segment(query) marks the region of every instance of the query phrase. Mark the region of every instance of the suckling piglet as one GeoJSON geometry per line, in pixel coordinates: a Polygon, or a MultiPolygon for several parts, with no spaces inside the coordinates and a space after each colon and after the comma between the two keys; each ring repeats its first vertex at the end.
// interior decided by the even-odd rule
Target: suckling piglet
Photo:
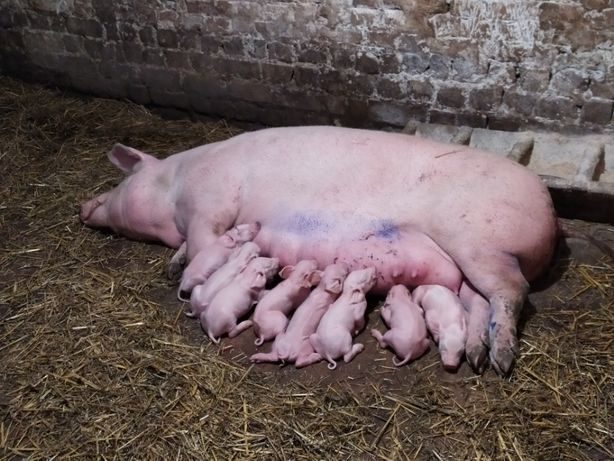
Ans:
{"type": "Polygon", "coordinates": [[[284,280],[267,293],[257,304],[252,320],[254,331],[257,337],[255,343],[258,347],[265,342],[273,339],[285,330],[288,323],[288,317],[308,296],[312,287],[320,282],[321,272],[317,270],[317,262],[313,260],[301,260],[294,266],[285,266],[279,273],[280,277],[284,280]]]}
{"type": "Polygon", "coordinates": [[[204,284],[195,286],[190,297],[191,312],[185,314],[191,317],[197,317],[203,312],[219,291],[232,282],[232,281],[240,272],[246,268],[250,261],[259,256],[260,251],[260,247],[256,244],[252,242],[246,242],[239,248],[233,250],[227,262],[210,276],[204,284]]]}
{"type": "Polygon", "coordinates": [[[190,294],[194,287],[202,284],[217,270],[225,264],[228,260],[232,250],[253,239],[260,229],[260,223],[254,223],[237,225],[216,239],[214,243],[201,250],[190,262],[184,271],[178,291],[178,299],[182,301],[189,301],[190,294]]]}
{"type": "Polygon", "coordinates": [[[237,324],[238,320],[249,312],[259,294],[264,288],[268,280],[272,278],[278,270],[279,262],[277,258],[256,257],[234,279],[231,283],[219,291],[208,306],[200,315],[201,326],[213,342],[219,343],[221,336],[227,332],[229,337],[236,336],[252,325],[251,320],[245,320],[237,324]]]}
{"type": "Polygon", "coordinates": [[[427,327],[438,346],[443,366],[447,370],[452,371],[457,369],[464,354],[467,336],[466,315],[458,296],[445,287],[437,285],[423,285],[415,289],[412,294],[414,302],[420,305],[424,311],[427,327]]]}
{"type": "Polygon", "coordinates": [[[401,360],[397,362],[393,356],[393,365],[401,366],[423,355],[429,348],[428,334],[422,310],[418,305],[414,303],[408,289],[403,285],[395,285],[390,290],[384,304],[380,310],[380,314],[390,329],[382,335],[378,330],[372,328],[371,333],[382,348],[390,347],[401,360]]]}
{"type": "Polygon", "coordinates": [[[345,280],[342,293],[323,316],[315,333],[309,336],[310,342],[315,351],[306,362],[314,363],[322,359],[328,360],[328,369],[335,369],[337,365],[336,360],[342,356],[346,364],[365,348],[361,343],[353,344],[353,338],[364,328],[365,322],[364,316],[367,305],[366,294],[376,283],[376,273],[375,268],[371,267],[360,270],[352,271],[345,280]]]}
{"type": "Polygon", "coordinates": [[[321,276],[321,280],[317,287],[311,292],[307,298],[295,311],[285,331],[276,336],[271,351],[267,353],[258,353],[251,356],[250,361],[255,362],[274,362],[281,361],[295,363],[296,367],[301,367],[309,364],[308,360],[314,352],[308,337],[315,332],[322,317],[331,304],[337,299],[342,290],[344,281],[348,274],[348,267],[344,264],[333,264],[326,267],[321,276]]]}

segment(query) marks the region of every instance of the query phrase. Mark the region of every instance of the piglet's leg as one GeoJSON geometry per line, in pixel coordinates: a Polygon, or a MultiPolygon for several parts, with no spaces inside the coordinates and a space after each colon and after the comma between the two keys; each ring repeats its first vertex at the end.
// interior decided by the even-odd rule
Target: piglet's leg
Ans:
{"type": "Polygon", "coordinates": [[[295,367],[300,368],[308,366],[319,362],[323,360],[323,358],[320,354],[316,352],[312,352],[311,354],[305,355],[299,355],[295,362],[295,367]]]}
{"type": "Polygon", "coordinates": [[[228,334],[228,338],[232,338],[238,335],[247,329],[251,327],[253,322],[250,320],[246,320],[242,322],[241,322],[232,329],[230,331],[228,334]]]}
{"type": "Polygon", "coordinates": [[[358,343],[353,345],[351,349],[348,353],[344,354],[343,358],[345,363],[349,363],[354,357],[364,350],[364,345],[360,343],[358,343]]]}
{"type": "Polygon", "coordinates": [[[254,354],[250,357],[250,361],[253,362],[257,363],[266,362],[275,362],[279,361],[278,353],[274,350],[268,353],[258,353],[254,354]]]}
{"type": "Polygon", "coordinates": [[[459,297],[463,305],[468,312],[467,337],[465,348],[466,350],[466,356],[473,369],[478,373],[482,373],[486,367],[489,342],[488,332],[490,316],[490,306],[487,300],[479,294],[465,281],[461,286],[459,297]]]}
{"type": "Polygon", "coordinates": [[[379,331],[375,329],[371,329],[371,335],[377,340],[380,347],[382,348],[386,348],[387,344],[384,339],[384,337],[379,331]]]}
{"type": "Polygon", "coordinates": [[[167,278],[173,281],[179,281],[181,277],[183,269],[187,262],[187,244],[188,243],[184,242],[175,253],[172,257],[167,268],[167,278]]]}

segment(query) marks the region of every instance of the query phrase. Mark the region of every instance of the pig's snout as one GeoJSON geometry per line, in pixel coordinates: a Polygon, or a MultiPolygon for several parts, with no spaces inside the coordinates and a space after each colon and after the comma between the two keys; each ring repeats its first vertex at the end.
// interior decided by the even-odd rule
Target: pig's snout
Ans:
{"type": "Polygon", "coordinates": [[[443,350],[444,351],[440,350],[441,359],[442,365],[445,370],[449,372],[455,372],[459,368],[462,357],[462,351],[459,353],[451,352],[443,350]]]}
{"type": "Polygon", "coordinates": [[[107,224],[106,213],[104,207],[100,207],[106,202],[107,194],[105,193],[88,201],[83,203],[80,208],[80,212],[79,216],[81,221],[85,224],[93,226],[106,226],[107,224]]]}

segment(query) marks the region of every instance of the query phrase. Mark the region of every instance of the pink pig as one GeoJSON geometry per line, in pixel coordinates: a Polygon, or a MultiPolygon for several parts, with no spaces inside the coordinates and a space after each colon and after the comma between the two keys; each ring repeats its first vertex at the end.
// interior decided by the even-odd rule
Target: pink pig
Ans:
{"type": "Polygon", "coordinates": [[[233,250],[226,264],[225,264],[212,274],[203,285],[197,285],[192,291],[190,300],[191,308],[191,312],[185,313],[190,317],[197,317],[203,312],[219,291],[231,283],[238,274],[247,267],[250,262],[259,255],[260,249],[258,245],[252,242],[246,242],[239,248],[233,250]]]}
{"type": "Polygon", "coordinates": [[[260,293],[264,288],[268,280],[274,276],[279,266],[279,260],[275,258],[256,257],[234,278],[233,282],[220,290],[208,306],[200,315],[201,326],[213,342],[219,343],[221,336],[226,333],[233,338],[252,325],[252,320],[246,320],[237,324],[237,320],[247,314],[260,293]]]}
{"type": "Polygon", "coordinates": [[[234,227],[219,237],[210,245],[200,251],[188,265],[183,274],[178,292],[178,299],[182,301],[189,301],[189,296],[192,290],[195,286],[203,284],[213,273],[227,262],[232,250],[253,239],[260,229],[260,223],[253,223],[249,224],[241,224],[234,227]]]}
{"type": "Polygon", "coordinates": [[[423,285],[413,290],[413,300],[423,308],[427,326],[438,346],[443,365],[446,370],[452,371],[457,369],[464,354],[467,336],[466,315],[459,298],[447,288],[439,285],[423,285]]]}
{"type": "Polygon", "coordinates": [[[255,362],[272,362],[281,361],[295,363],[296,367],[300,367],[310,364],[307,359],[315,352],[309,340],[309,336],[315,332],[322,317],[331,304],[337,299],[342,290],[344,281],[349,271],[345,264],[333,264],[326,267],[322,274],[320,283],[309,295],[307,299],[299,306],[293,315],[285,331],[276,336],[270,353],[258,353],[251,356],[250,361],[255,362]]]}
{"type": "Polygon", "coordinates": [[[257,337],[255,343],[258,347],[264,342],[273,339],[285,330],[288,323],[288,317],[309,295],[311,287],[320,282],[321,272],[317,270],[317,262],[313,260],[299,261],[295,266],[286,266],[278,273],[284,280],[266,294],[257,305],[252,320],[255,333],[257,337]]]}
{"type": "Polygon", "coordinates": [[[329,362],[328,369],[335,369],[337,365],[335,360],[342,356],[346,364],[364,349],[364,345],[359,343],[353,344],[353,336],[357,335],[366,323],[364,317],[367,304],[365,295],[376,283],[376,269],[371,267],[359,270],[352,271],[345,280],[341,296],[335,301],[321,319],[316,332],[309,337],[310,342],[315,351],[304,363],[309,364],[325,359],[329,362]]]}
{"type": "Polygon", "coordinates": [[[413,302],[408,289],[403,285],[395,285],[390,290],[384,304],[380,309],[380,313],[384,321],[390,328],[383,336],[378,330],[372,328],[371,333],[383,349],[387,346],[392,348],[401,360],[397,362],[393,356],[393,365],[401,366],[423,355],[429,349],[429,340],[422,309],[417,304],[413,302]]]}

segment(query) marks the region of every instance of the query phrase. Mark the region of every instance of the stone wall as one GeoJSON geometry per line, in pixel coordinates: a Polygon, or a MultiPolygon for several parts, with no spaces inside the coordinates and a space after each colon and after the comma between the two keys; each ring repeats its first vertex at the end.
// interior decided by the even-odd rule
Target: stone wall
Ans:
{"type": "Polygon", "coordinates": [[[614,0],[562,0],[549,2],[529,0],[176,0],[0,0],[0,72],[89,93],[190,111],[276,125],[337,122],[352,126],[402,125],[411,120],[512,130],[529,127],[602,131],[614,130],[612,117],[614,93],[614,0]]]}

